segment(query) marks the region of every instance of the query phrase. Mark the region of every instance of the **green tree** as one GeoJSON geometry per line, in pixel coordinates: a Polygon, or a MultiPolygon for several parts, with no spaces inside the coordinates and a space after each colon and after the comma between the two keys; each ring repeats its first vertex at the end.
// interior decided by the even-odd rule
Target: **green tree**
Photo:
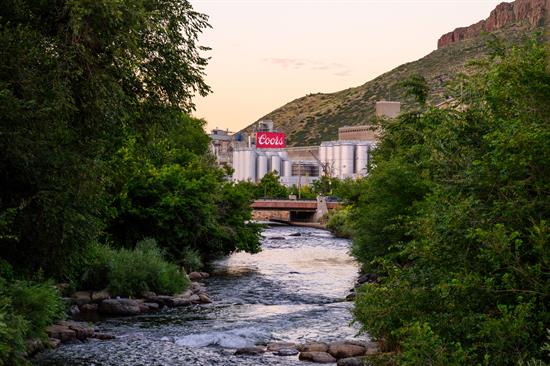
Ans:
{"type": "Polygon", "coordinates": [[[536,40],[521,47],[509,49],[485,62],[477,63],[475,72],[466,80],[463,106],[454,110],[424,109],[385,123],[383,137],[374,156],[374,167],[367,178],[359,202],[353,211],[357,222],[354,233],[354,252],[365,267],[379,272],[384,277],[379,285],[367,284],[359,291],[354,312],[370,335],[385,340],[386,347],[400,350],[396,362],[403,365],[433,364],[442,365],[478,364],[483,365],[514,365],[534,358],[545,359],[542,351],[550,318],[550,290],[548,276],[550,231],[548,221],[550,206],[547,193],[550,188],[548,138],[550,134],[550,75],[546,66],[547,50],[536,40]]]}
{"type": "Polygon", "coordinates": [[[288,198],[288,191],[286,187],[280,183],[280,177],[275,172],[269,172],[265,174],[257,185],[256,190],[256,198],[264,197],[275,198],[288,198]]]}

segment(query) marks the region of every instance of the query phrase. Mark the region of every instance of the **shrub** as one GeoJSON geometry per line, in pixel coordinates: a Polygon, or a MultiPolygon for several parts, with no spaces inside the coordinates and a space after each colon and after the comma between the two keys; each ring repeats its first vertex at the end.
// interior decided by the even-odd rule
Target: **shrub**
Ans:
{"type": "Polygon", "coordinates": [[[350,221],[350,207],[345,207],[335,212],[330,214],[328,218],[327,227],[332,233],[339,237],[349,238],[352,236],[353,230],[352,225],[350,221]]]}
{"type": "Polygon", "coordinates": [[[151,291],[162,294],[173,294],[181,291],[187,287],[189,283],[184,271],[180,270],[178,266],[165,260],[161,249],[159,249],[154,239],[146,239],[137,243],[136,248],[132,250],[128,249],[114,249],[102,244],[93,244],[88,250],[87,259],[82,278],[82,284],[87,289],[101,289],[107,287],[112,295],[123,296],[139,296],[144,291],[151,291]]]}
{"type": "Polygon", "coordinates": [[[203,267],[203,262],[200,253],[197,249],[191,248],[186,248],[182,253],[182,257],[181,261],[183,266],[187,272],[197,271],[203,267]]]}

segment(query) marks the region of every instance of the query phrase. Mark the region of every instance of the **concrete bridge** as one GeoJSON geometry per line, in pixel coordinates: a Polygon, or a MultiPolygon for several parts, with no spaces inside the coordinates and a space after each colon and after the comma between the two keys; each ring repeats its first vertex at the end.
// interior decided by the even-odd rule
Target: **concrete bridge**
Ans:
{"type": "Polygon", "coordinates": [[[319,196],[317,200],[303,200],[269,199],[259,199],[254,201],[251,206],[253,210],[253,215],[255,219],[264,220],[276,220],[294,222],[317,222],[331,210],[335,209],[341,206],[341,202],[327,202],[326,197],[319,196]]]}

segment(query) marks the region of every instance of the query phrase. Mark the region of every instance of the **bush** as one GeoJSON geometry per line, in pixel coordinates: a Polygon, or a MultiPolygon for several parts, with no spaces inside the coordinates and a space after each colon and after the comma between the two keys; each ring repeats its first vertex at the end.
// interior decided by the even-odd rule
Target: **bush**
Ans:
{"type": "Polygon", "coordinates": [[[154,239],[146,239],[137,243],[136,248],[132,250],[128,249],[113,249],[106,245],[97,244],[90,247],[88,255],[87,267],[84,269],[82,285],[87,285],[86,289],[99,289],[107,287],[112,295],[133,297],[140,296],[143,291],[151,291],[161,294],[172,294],[180,292],[188,286],[189,282],[184,271],[180,270],[178,266],[165,260],[161,249],[159,249],[154,239]]]}
{"type": "Polygon", "coordinates": [[[46,339],[45,328],[64,316],[64,306],[57,290],[51,282],[42,283],[27,281],[8,281],[0,276],[0,365],[25,365],[29,363],[25,360],[27,340],[33,338],[46,339]]]}
{"type": "Polygon", "coordinates": [[[352,238],[353,231],[352,224],[350,220],[350,207],[345,207],[341,209],[329,214],[327,225],[327,228],[335,235],[339,237],[348,238],[352,238]]]}

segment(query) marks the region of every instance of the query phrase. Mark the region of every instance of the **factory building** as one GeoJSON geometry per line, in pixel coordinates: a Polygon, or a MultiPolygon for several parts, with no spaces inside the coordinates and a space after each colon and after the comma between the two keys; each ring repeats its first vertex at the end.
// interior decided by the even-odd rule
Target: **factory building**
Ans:
{"type": "MultiPolygon", "coordinates": [[[[255,135],[249,135],[242,133],[234,135],[231,148],[223,150],[225,154],[231,151],[231,156],[222,160],[230,161],[234,170],[233,180],[259,182],[268,172],[272,172],[280,176],[281,183],[288,186],[300,186],[309,185],[324,175],[341,179],[363,177],[367,175],[372,151],[375,147],[378,133],[372,126],[347,126],[339,128],[338,134],[339,139],[335,141],[324,141],[318,146],[296,147],[286,147],[284,139],[284,133],[273,131],[273,121],[260,121],[254,129],[255,135]]],[[[383,101],[376,103],[377,116],[393,118],[398,115],[400,108],[399,102],[389,102],[383,101]]]]}

